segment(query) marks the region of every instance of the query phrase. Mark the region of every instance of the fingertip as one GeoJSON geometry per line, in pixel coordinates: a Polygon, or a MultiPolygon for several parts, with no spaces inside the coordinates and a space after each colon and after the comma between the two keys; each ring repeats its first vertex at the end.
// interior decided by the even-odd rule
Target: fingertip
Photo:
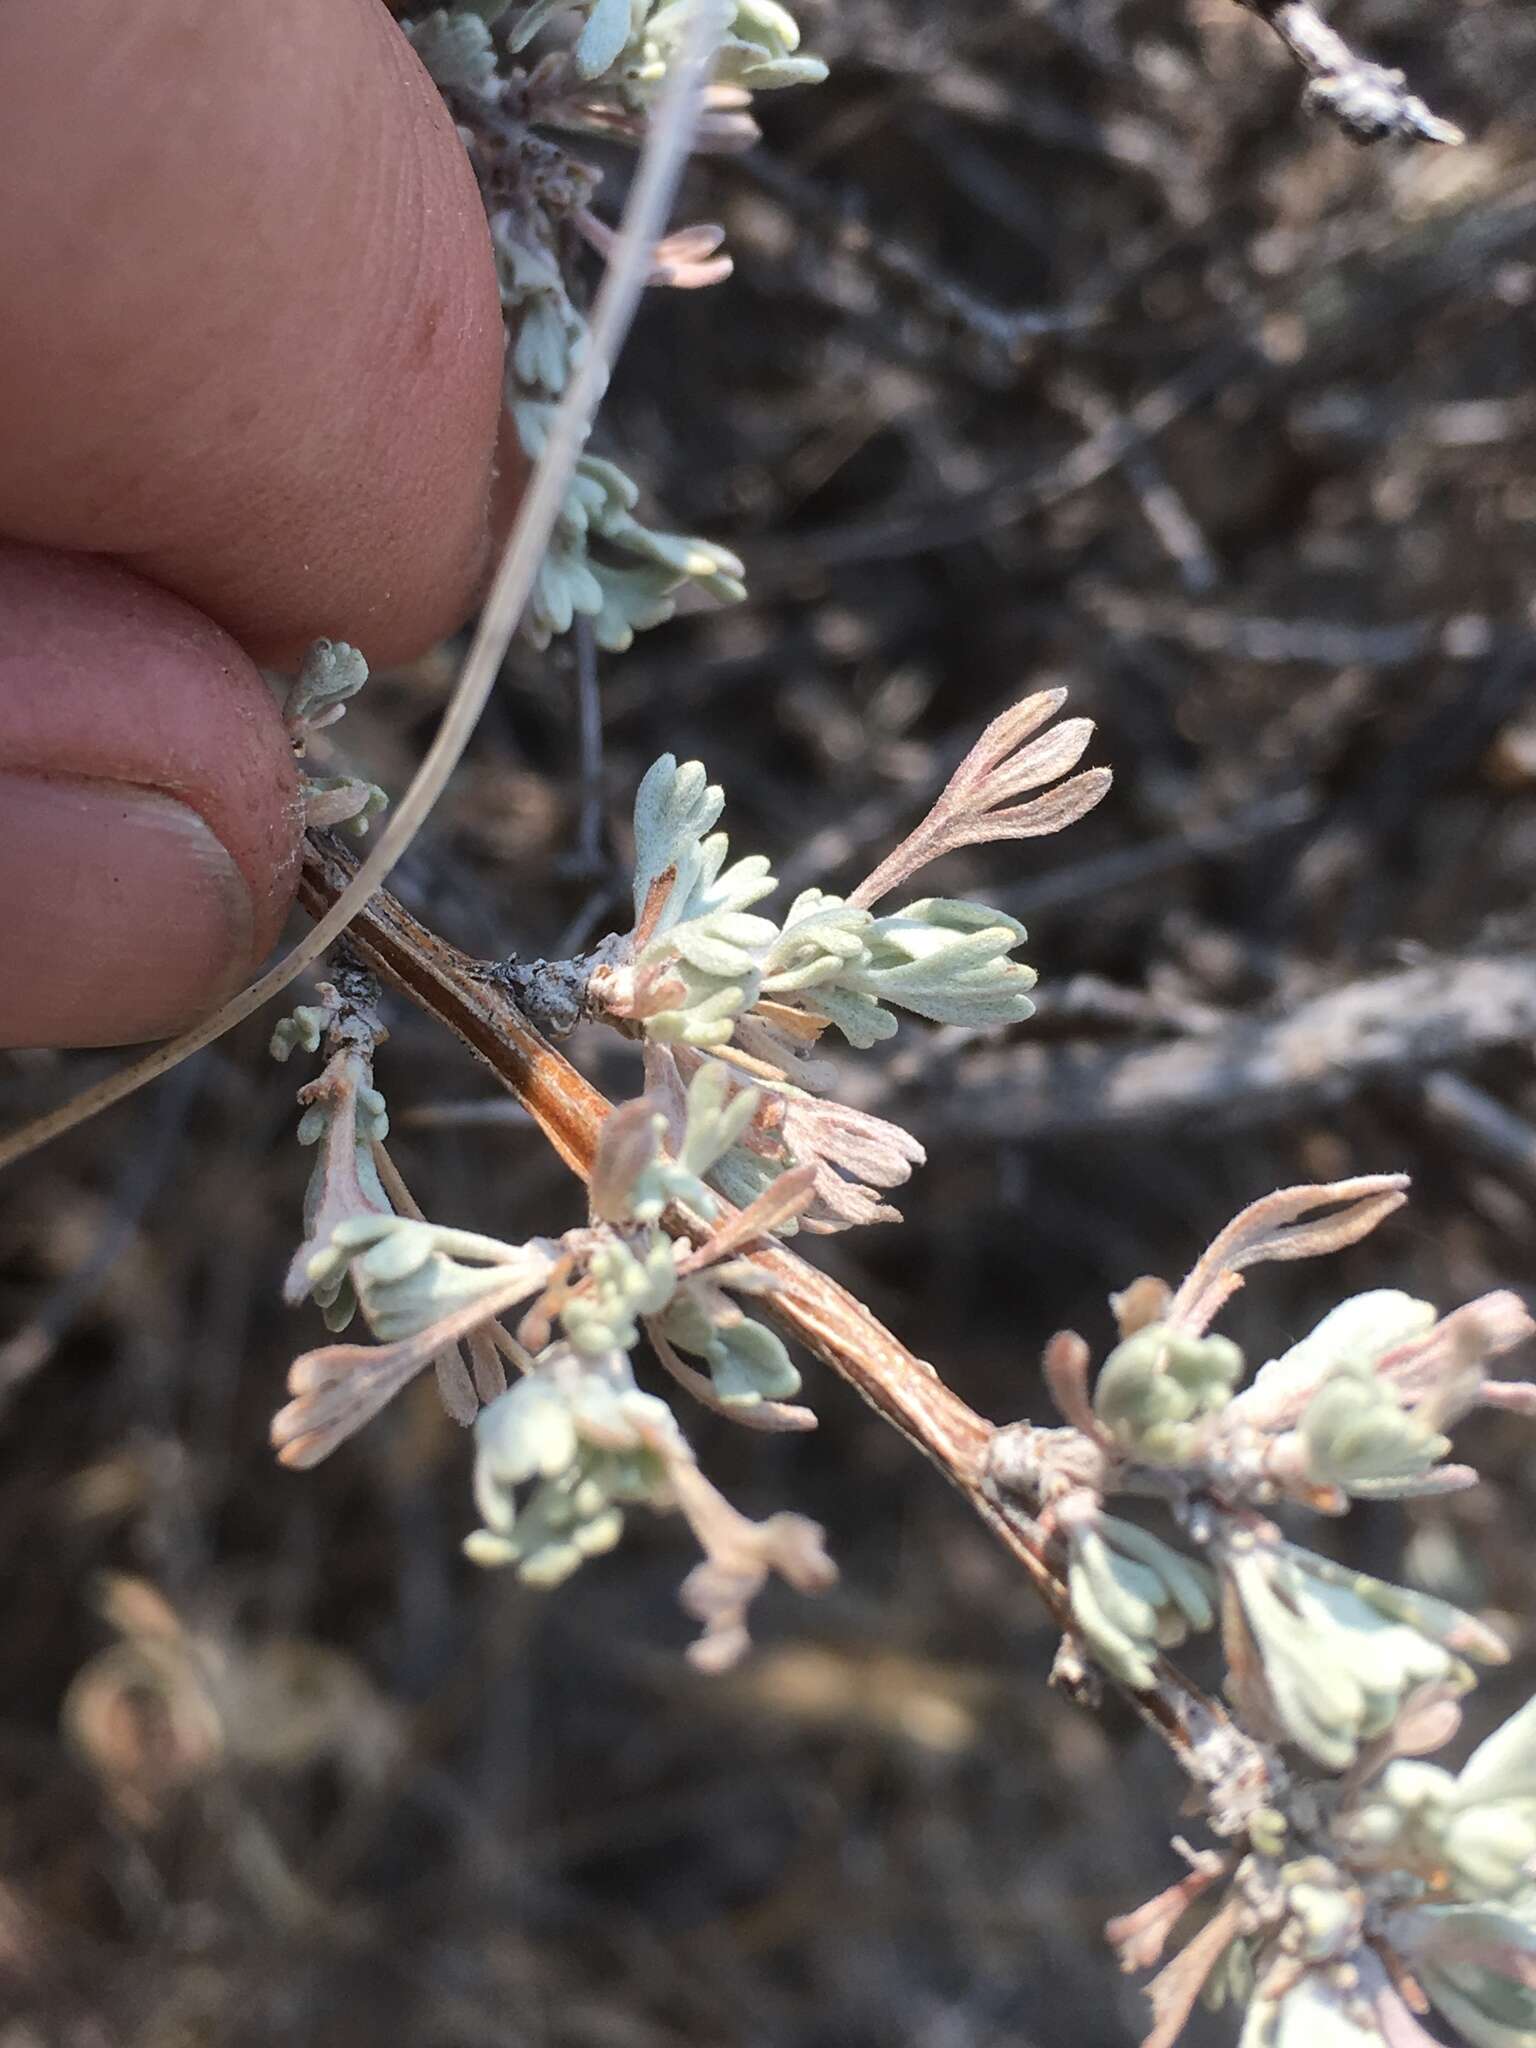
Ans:
{"type": "Polygon", "coordinates": [[[295,893],[302,832],[298,777],[280,713],[267,686],[241,649],[194,609],[113,564],[0,544],[0,796],[7,825],[0,842],[0,1044],[111,1045],[162,1035],[196,1019],[249,977],[276,942],[295,893]]]}
{"type": "Polygon", "coordinates": [[[111,553],[209,613],[262,660],[288,660],[320,632],[354,640],[377,663],[412,655],[461,622],[482,569],[504,343],[490,238],[474,177],[446,107],[380,0],[274,0],[209,8],[198,0],[78,0],[71,7],[0,9],[0,74],[6,78],[7,123],[0,131],[0,182],[15,195],[0,241],[0,443],[0,531],[54,547],[111,553]]]}

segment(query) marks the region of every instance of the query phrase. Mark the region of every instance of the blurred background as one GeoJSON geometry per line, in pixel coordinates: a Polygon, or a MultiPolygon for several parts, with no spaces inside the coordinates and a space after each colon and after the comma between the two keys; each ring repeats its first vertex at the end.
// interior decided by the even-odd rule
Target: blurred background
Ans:
{"type": "MultiPolygon", "coordinates": [[[[802,15],[831,83],[769,100],[757,153],[696,168],[681,215],[726,222],[737,275],[708,293],[649,295],[600,431],[672,525],[728,541],[749,563],[749,604],[665,627],[600,667],[601,745],[585,730],[570,648],[514,659],[460,775],[397,883],[417,913],[475,952],[555,955],[622,923],[629,799],[655,754],[699,755],[725,787],[736,849],[768,851],[790,885],[849,886],[920,812],[981,724],[1026,690],[1064,681],[1117,776],[1109,802],[1062,839],[956,857],[933,881],[1022,916],[1041,977],[1039,1016],[999,1044],[906,1027],[894,1051],[852,1062],[847,1094],[912,1125],[931,1152],[893,1227],[816,1242],[820,1258],[988,1416],[1043,1416],[1039,1348],[1063,1324],[1108,1344],[1107,1293],[1147,1270],[1176,1278],[1231,1212],[1276,1184],[1401,1166],[1417,1181],[1412,1209],[1339,1259],[1262,1273],[1223,1325],[1261,1360],[1350,1290],[1400,1284],[1445,1303],[1535,1278],[1536,574],[1536,15],[1523,0],[1338,0],[1335,22],[1470,133],[1465,149],[1362,152],[1300,114],[1296,73],[1262,25],[1227,0],[838,1],[802,15]]],[[[723,1681],[692,1674],[674,1591],[692,1558],[679,1526],[635,1517],[624,1545],[548,1600],[462,1562],[470,1447],[423,1385],[316,1473],[280,1471],[265,1441],[288,1361],[321,1327],[277,1305],[309,1162],[292,1141],[298,1074],[265,1057],[266,1027],[245,1030],[0,1183],[0,2048],[406,2043],[419,2048],[1124,2048],[1146,2029],[1139,1989],[1115,1975],[1100,1926],[1176,1875],[1177,1774],[1117,1706],[1092,1719],[1046,1690],[1053,1643],[1018,1574],[908,1446],[812,1366],[819,1434],[775,1440],[686,1417],[707,1469],[751,1513],[789,1506],[823,1521],[844,1577],[820,1603],[773,1591],[757,1610],[757,1654],[723,1681]]],[[[579,1190],[452,1042],[398,1005],[380,1066],[402,1169],[435,1218],[517,1237],[578,1222],[579,1190]]],[[[1358,1509],[1335,1539],[1352,1557],[1493,1613],[1516,1652],[1468,1716],[1478,1732],[1531,1690],[1536,1441],[1493,1417],[1465,1430],[1489,1485],[1412,1511],[1358,1509]]],[[[342,732],[349,764],[400,790],[432,729],[456,651],[378,678],[342,732]]],[[[110,1055],[0,1057],[0,1111],[9,1124],[109,1067],[110,1055]]],[[[637,1085],[625,1046],[579,1036],[572,1054],[613,1093],[637,1085]]]]}

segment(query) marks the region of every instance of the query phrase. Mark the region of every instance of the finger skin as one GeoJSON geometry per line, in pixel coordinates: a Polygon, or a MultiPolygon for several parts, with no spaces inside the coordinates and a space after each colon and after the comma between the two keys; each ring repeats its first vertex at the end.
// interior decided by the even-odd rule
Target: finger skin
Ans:
{"type": "Polygon", "coordinates": [[[117,565],[0,543],[0,1046],[113,1044],[162,1035],[194,1019],[248,978],[279,937],[296,886],[302,824],[297,770],[275,698],[245,653],[197,610],[117,565]]]}
{"type": "Polygon", "coordinates": [[[320,632],[354,641],[375,664],[416,652],[461,622],[481,567],[501,383],[502,325],[489,239],[473,174],[442,102],[380,0],[14,0],[0,10],[0,449],[0,533],[54,547],[108,553],[200,606],[260,660],[290,661],[320,632]]]}

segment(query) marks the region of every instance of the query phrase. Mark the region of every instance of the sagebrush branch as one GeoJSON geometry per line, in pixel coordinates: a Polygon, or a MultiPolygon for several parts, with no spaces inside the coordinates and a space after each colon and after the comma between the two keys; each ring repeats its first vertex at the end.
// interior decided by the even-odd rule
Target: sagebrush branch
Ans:
{"type": "Polygon", "coordinates": [[[1455,146],[1466,140],[1462,130],[1432,113],[1423,101],[1408,90],[1404,74],[1361,57],[1319,14],[1309,0],[1237,0],[1267,23],[1308,77],[1306,104],[1332,118],[1354,142],[1365,144],[1395,138],[1455,146]]]}
{"type": "MultiPolygon", "coordinates": [[[[1051,1616],[1065,1630],[1073,1626],[1068,1592],[1048,1559],[1044,1539],[1023,1506],[995,1483],[992,1452],[999,1429],[967,1405],[927,1363],[908,1350],[855,1296],[779,1243],[761,1239],[749,1255],[776,1283],[762,1301],[763,1311],[856,1390],[867,1403],[937,1467],[1023,1568],[1051,1616]]],[[[388,891],[375,892],[349,928],[349,940],[360,957],[389,984],[456,1034],[530,1114],[564,1163],[585,1181],[590,1176],[609,1103],[524,1016],[507,988],[504,970],[457,950],[419,922],[388,891]]],[[[1241,1734],[1220,1706],[1161,1659],[1152,1686],[1128,1691],[1140,1715],[1159,1734],[1191,1777],[1218,1798],[1212,1824],[1222,1824],[1222,1808],[1236,1797],[1244,1808],[1263,1797],[1264,1753],[1241,1734]]],[[[314,916],[334,902],[356,868],[355,856],[327,835],[312,834],[306,844],[299,902],[314,916]]],[[[702,1227],[684,1212],[677,1217],[677,1233],[698,1239],[702,1227]]]]}

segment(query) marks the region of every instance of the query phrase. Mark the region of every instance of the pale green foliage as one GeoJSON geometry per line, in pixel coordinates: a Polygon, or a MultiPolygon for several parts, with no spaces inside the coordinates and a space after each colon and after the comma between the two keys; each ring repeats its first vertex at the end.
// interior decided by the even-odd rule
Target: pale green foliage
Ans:
{"type": "MultiPolygon", "coordinates": [[[[681,50],[689,12],[687,0],[581,0],[575,9],[586,17],[573,49],[577,71],[588,82],[607,78],[630,107],[645,107],[657,96],[681,50]]],[[[793,17],[773,0],[719,0],[720,42],[715,75],[719,82],[757,91],[819,83],[826,77],[826,66],[818,59],[798,55],[801,32],[793,17]]],[[[523,50],[546,24],[570,7],[570,0],[536,0],[521,15],[507,42],[513,51],[523,50]]]]}
{"type": "Polygon", "coordinates": [[[791,1399],[801,1388],[801,1379],[779,1337],[764,1325],[744,1317],[731,1321],[713,1321],[692,1295],[683,1293],[660,1319],[661,1334],[678,1348],[704,1359],[718,1398],[727,1406],[750,1407],[763,1402],[791,1399]]]}
{"type": "MultiPolygon", "coordinates": [[[[452,102],[483,176],[508,334],[504,393],[525,455],[535,461],[543,450],[555,406],[590,344],[570,255],[578,235],[601,248],[612,233],[587,210],[599,174],[544,136],[527,146],[538,177],[518,181],[520,151],[506,149],[509,127],[523,141],[529,121],[558,133],[587,126],[640,139],[647,114],[680,53],[691,7],[633,0],[533,0],[501,39],[508,57],[517,57],[547,28],[574,14],[579,24],[561,83],[547,63],[530,74],[506,70],[490,26],[506,10],[484,1],[436,11],[402,25],[425,66],[452,102]],[[518,111],[509,121],[504,106],[510,96],[518,111]]],[[[734,603],[744,595],[742,563],[718,544],[652,527],[635,516],[639,489],[621,467],[584,454],[571,481],[528,607],[523,632],[539,648],[587,618],[599,648],[622,652],[636,633],[669,619],[685,585],[710,603],[734,603]]],[[[774,0],[720,0],[715,77],[720,84],[751,91],[816,82],[826,74],[820,61],[798,55],[799,27],[774,0]]],[[[659,247],[652,282],[691,287],[712,283],[729,271],[713,230],[685,230],[659,247]]]]}
{"type": "Polygon", "coordinates": [[[1310,1475],[1321,1485],[1335,1485],[1361,1497],[1395,1491],[1404,1483],[1419,1479],[1450,1450],[1450,1440],[1404,1406],[1391,1386],[1376,1376],[1370,1361],[1339,1363],[1309,1402],[1299,1425],[1310,1475]]]}
{"type": "Polygon", "coordinates": [[[1110,1354],[1100,1373],[1094,1392],[1094,1411],[1099,1422],[1128,1454],[1150,1463],[1178,1465],[1197,1456],[1206,1439],[1202,1425],[1225,1408],[1244,1369],[1242,1352],[1227,1338],[1192,1334],[1155,1322],[1131,1334],[1110,1354]]]}
{"type": "Polygon", "coordinates": [[[739,912],[773,892],[777,885],[765,856],[750,856],[724,870],[730,843],[726,834],[712,831],[724,811],[723,789],[709,782],[703,764],[693,760],[679,765],[674,755],[666,754],[653,763],[637,789],[633,814],[635,849],[633,897],[637,921],[645,914],[653,888],[670,875],[664,901],[649,923],[647,932],[656,937],[685,922],[706,921],[717,913],[739,912]]]}
{"type": "Polygon", "coordinates": [[[1536,1899],[1529,1890],[1523,1899],[1508,1904],[1468,1903],[1422,1903],[1391,1915],[1386,1924],[1387,1937],[1407,1961],[1436,2008],[1474,2048],[1529,2048],[1536,2035],[1536,1899]]]}
{"type": "Polygon", "coordinates": [[[1374,1367],[1385,1351],[1430,1329],[1438,1318],[1433,1306],[1397,1290],[1375,1289],[1338,1303],[1307,1336],[1258,1370],[1247,1402],[1251,1406],[1302,1402],[1335,1372],[1354,1374],[1374,1367]]]}
{"type": "Polygon", "coordinates": [[[348,643],[319,637],[309,647],[284,706],[284,716],[290,730],[301,737],[332,724],[343,716],[347,704],[366,684],[369,674],[368,664],[359,650],[348,643]]]}
{"type": "Polygon", "coordinates": [[[475,1498],[484,1524],[463,1545],[472,1560],[484,1566],[513,1566],[528,1583],[551,1587],[620,1537],[623,1508],[635,1504],[683,1514],[705,1554],[682,1586],[682,1603],[704,1630],[688,1654],[702,1668],[719,1671],[747,1648],[746,1609],[772,1572],[805,1593],[823,1590],[837,1577],[817,1526],[800,1517],[781,1513],[756,1523],[738,1513],[704,1478],[666,1403],[637,1389],[622,1351],[584,1361],[555,1344],[527,1377],[485,1408],[476,1423],[475,1498]]]}
{"type": "Polygon", "coordinates": [[[465,1540],[465,1553],[481,1565],[513,1565],[527,1583],[551,1587],[570,1575],[586,1558],[612,1548],[622,1532],[624,1504],[670,1505],[667,1454],[680,1439],[667,1404],[633,1386],[623,1360],[609,1357],[606,1370],[581,1368],[570,1354],[557,1353],[482,1411],[475,1424],[474,1496],[484,1527],[465,1540]],[[533,1492],[519,1509],[515,1490],[531,1481],[533,1492]]]}
{"type": "Polygon", "coordinates": [[[1358,1573],[1348,1573],[1313,1554],[1287,1544],[1251,1544],[1234,1537],[1221,1552],[1222,1567],[1234,1589],[1261,1668],[1264,1702],[1283,1735],[1328,1769],[1346,1770],[1366,1743],[1388,1732],[1413,1696],[1425,1687],[1462,1692],[1473,1680],[1459,1652],[1498,1662],[1508,1653],[1473,1618],[1443,1603],[1358,1573]]]}
{"type": "Polygon", "coordinates": [[[590,1292],[574,1297],[561,1312],[561,1322],[571,1349],[584,1356],[601,1356],[617,1350],[626,1352],[639,1341],[639,1318],[660,1313],[672,1299],[677,1284],[673,1242],[664,1233],[652,1232],[632,1246],[620,1238],[601,1243],[591,1253],[586,1266],[590,1292]]]}
{"type": "MultiPolygon", "coordinates": [[[[535,646],[568,631],[578,616],[590,619],[597,644],[607,651],[623,652],[635,634],[673,616],[675,594],[687,582],[717,603],[738,602],[745,594],[742,564],[730,551],[706,541],[651,529],[633,515],[639,490],[616,464],[585,454],[578,461],[535,587],[526,632],[535,646]]],[[[508,366],[509,387],[525,365],[540,378],[509,392],[509,405],[526,453],[535,458],[545,444],[555,406],[543,393],[558,393],[577,359],[580,348],[558,349],[569,306],[562,292],[558,305],[547,292],[529,293],[531,325],[520,329],[508,366]],[[559,377],[550,377],[553,363],[559,363],[559,377]]],[[[504,286],[503,299],[514,308],[519,299],[504,286]]],[[[577,323],[577,341],[584,345],[584,324],[577,323]]]]}
{"type": "Polygon", "coordinates": [[[549,1251],[539,1244],[514,1248],[492,1238],[394,1215],[359,1216],[335,1225],[327,1245],[309,1259],[306,1274],[316,1295],[348,1278],[370,1329],[385,1345],[415,1337],[454,1312],[492,1294],[506,1301],[509,1284],[520,1285],[524,1296],[534,1293],[551,1269],[549,1251]]]}
{"type": "MultiPolygon", "coordinates": [[[[296,757],[304,758],[313,734],[338,722],[369,677],[367,661],[350,643],[321,638],[311,643],[284,704],[284,718],[296,757]]],[[[317,777],[306,774],[300,779],[305,823],[311,827],[341,829],[356,837],[365,836],[373,819],[388,807],[388,794],[377,784],[347,775],[317,777]]]]}
{"type": "Polygon", "coordinates": [[[796,897],[783,923],[748,910],[777,887],[765,858],[754,855],[727,867],[728,836],[712,830],[723,810],[723,795],[700,764],[665,755],[647,771],[635,804],[637,974],[650,974],[667,999],[646,1006],[642,1019],[647,1036],[658,1042],[717,1048],[733,1041],[736,1021],[764,998],[803,1012],[820,1025],[833,1024],[854,1046],[864,1048],[896,1032],[896,1008],[933,1021],[982,1029],[1030,1015],[1034,971],[1008,957],[1025,937],[1024,927],[1003,913],[967,902],[927,897],[883,917],[813,888],[796,897]]]}
{"type": "Polygon", "coordinates": [[[444,89],[483,91],[496,76],[497,59],[488,24],[482,13],[469,6],[451,9],[439,8],[418,21],[401,23],[404,32],[434,82],[444,89]]]}
{"type": "Polygon", "coordinates": [[[270,1056],[280,1062],[285,1062],[295,1050],[311,1054],[318,1050],[330,1019],[330,1012],[324,1004],[297,1005],[275,1025],[269,1044],[270,1056]]]}
{"type": "Polygon", "coordinates": [[[1476,1751],[1458,1776],[1424,1761],[1398,1760],[1388,1766],[1368,1798],[1335,1826],[1342,1842],[1359,1864],[1448,1872],[1458,1891],[1473,1899],[1504,1897],[1529,1884],[1536,1865],[1536,1701],[1530,1702],[1476,1751]]]}
{"type": "Polygon", "coordinates": [[[1215,1619],[1211,1575],[1141,1527],[1098,1511],[1068,1523],[1068,1586],[1075,1622],[1097,1659],[1112,1676],[1139,1690],[1152,1684],[1158,1652],[1178,1645],[1193,1631],[1207,1630],[1215,1619]]]}
{"type": "Polygon", "coordinates": [[[756,1090],[736,1087],[728,1070],[713,1061],[702,1066],[691,1082],[685,1100],[682,1139],[675,1160],[666,1154],[667,1118],[644,1099],[615,1111],[607,1120],[592,1174],[593,1213],[602,1221],[617,1224],[655,1224],[669,1205],[679,1202],[707,1221],[715,1214],[719,1203],[703,1179],[749,1125],[760,1097],[756,1090]]]}

